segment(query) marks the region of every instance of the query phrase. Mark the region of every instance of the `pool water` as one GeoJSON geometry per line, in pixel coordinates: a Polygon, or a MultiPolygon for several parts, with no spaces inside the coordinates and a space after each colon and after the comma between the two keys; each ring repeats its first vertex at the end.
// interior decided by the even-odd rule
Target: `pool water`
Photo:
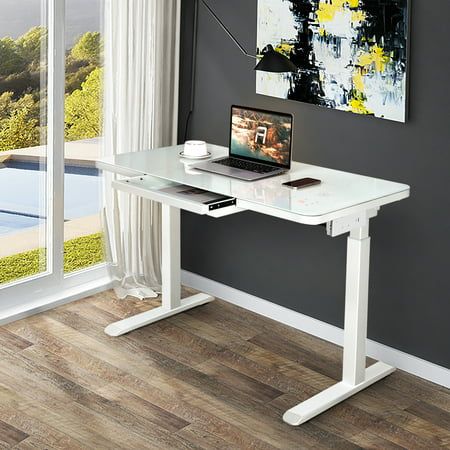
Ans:
{"type": "MultiPolygon", "coordinates": [[[[44,168],[40,167],[38,163],[13,162],[0,163],[0,236],[38,225],[45,220],[46,208],[46,173],[44,168]]],[[[65,170],[65,190],[64,194],[65,206],[64,217],[66,221],[98,213],[101,208],[101,178],[97,169],[84,167],[67,166],[65,170]]]]}
{"type": "Polygon", "coordinates": [[[28,217],[14,214],[4,213],[0,211],[0,236],[6,234],[13,232],[22,230],[22,229],[35,226],[44,221],[33,217],[28,217]]]}

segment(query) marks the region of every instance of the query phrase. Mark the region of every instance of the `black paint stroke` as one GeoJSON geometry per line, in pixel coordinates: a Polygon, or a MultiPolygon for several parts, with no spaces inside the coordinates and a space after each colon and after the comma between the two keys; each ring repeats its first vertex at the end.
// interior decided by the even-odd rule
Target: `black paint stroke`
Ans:
{"type": "MultiPolygon", "coordinates": [[[[290,0],[290,7],[296,24],[297,36],[290,57],[293,62],[299,67],[299,71],[291,76],[291,84],[288,94],[289,99],[310,103],[331,108],[336,108],[335,100],[326,98],[320,78],[320,69],[316,63],[313,46],[313,28],[317,26],[311,18],[319,7],[319,0],[290,0]]],[[[368,50],[375,43],[383,47],[387,53],[392,53],[392,59],[399,79],[406,73],[407,55],[407,6],[408,0],[362,0],[359,8],[367,14],[367,20],[358,28],[358,34],[355,44],[359,47],[368,50]]],[[[321,39],[326,40],[328,44],[333,46],[336,57],[339,57],[340,45],[340,38],[335,36],[325,36],[321,39]]],[[[354,93],[343,90],[343,102],[347,103],[349,99],[354,93]]]]}

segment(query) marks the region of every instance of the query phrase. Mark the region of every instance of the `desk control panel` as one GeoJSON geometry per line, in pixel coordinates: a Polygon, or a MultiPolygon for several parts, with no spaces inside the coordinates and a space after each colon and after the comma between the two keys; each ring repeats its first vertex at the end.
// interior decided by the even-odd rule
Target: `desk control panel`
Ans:
{"type": "Polygon", "coordinates": [[[352,214],[326,223],[327,233],[329,236],[334,237],[339,236],[343,234],[349,233],[353,229],[368,225],[370,219],[377,216],[379,208],[373,208],[373,209],[355,214],[352,214]]]}
{"type": "Polygon", "coordinates": [[[112,181],[112,185],[114,189],[151,200],[159,202],[191,212],[202,215],[208,215],[214,217],[221,217],[244,211],[244,209],[237,207],[235,198],[200,189],[195,188],[163,179],[146,175],[112,181]]]}

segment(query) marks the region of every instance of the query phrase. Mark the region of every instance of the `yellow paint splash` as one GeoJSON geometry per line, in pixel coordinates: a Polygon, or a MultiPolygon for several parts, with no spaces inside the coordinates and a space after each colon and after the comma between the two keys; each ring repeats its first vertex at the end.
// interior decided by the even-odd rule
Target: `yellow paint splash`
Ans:
{"type": "Polygon", "coordinates": [[[385,72],[386,64],[390,62],[391,58],[387,53],[385,53],[383,48],[378,46],[379,45],[374,45],[369,52],[362,53],[359,57],[358,61],[358,65],[363,67],[367,70],[373,65],[376,71],[380,73],[385,72]]]}
{"type": "Polygon", "coordinates": [[[354,88],[358,91],[362,93],[363,93],[365,88],[364,77],[361,70],[356,69],[352,77],[353,81],[354,88]]]}
{"type": "Polygon", "coordinates": [[[360,0],[332,0],[328,2],[335,6],[339,8],[343,8],[347,6],[353,9],[353,8],[357,8],[359,6],[360,0]]]}
{"type": "Polygon", "coordinates": [[[287,57],[289,57],[294,47],[294,45],[285,43],[282,43],[278,45],[274,50],[281,54],[282,54],[287,57]]]}
{"type": "Polygon", "coordinates": [[[349,101],[349,103],[350,111],[357,114],[368,115],[373,114],[370,110],[369,111],[365,105],[364,106],[364,101],[359,98],[355,98],[349,101]]]}
{"type": "Polygon", "coordinates": [[[353,24],[358,24],[364,21],[365,21],[367,16],[365,12],[360,10],[355,10],[357,11],[352,11],[352,16],[351,20],[353,24]]]}
{"type": "MultiPolygon", "coordinates": [[[[332,0],[327,2],[322,0],[319,4],[319,8],[316,12],[317,19],[319,23],[330,22],[334,20],[335,16],[338,12],[343,12],[347,7],[353,10],[359,8],[359,0],[332,0]]],[[[359,22],[363,21],[367,17],[363,11],[352,11],[352,22],[359,22]]]]}
{"type": "Polygon", "coordinates": [[[317,19],[319,23],[324,23],[333,21],[337,12],[339,11],[343,11],[343,7],[336,4],[333,4],[320,2],[319,4],[319,8],[316,12],[317,19]]]}
{"type": "MultiPolygon", "coordinates": [[[[383,48],[369,40],[370,50],[366,52],[362,52],[359,56],[352,75],[353,87],[348,104],[348,110],[357,114],[371,115],[374,113],[368,109],[366,105],[365,87],[365,77],[371,69],[381,74],[386,70],[386,66],[391,60],[391,56],[385,52],[383,48]]],[[[319,36],[323,37],[327,35],[325,23],[335,20],[336,14],[351,10],[351,21],[353,26],[357,26],[367,19],[367,15],[365,11],[359,9],[360,5],[360,0],[320,0],[316,13],[317,21],[321,25],[318,30],[319,36]]],[[[363,37],[364,42],[367,40],[363,37]]]]}
{"type": "Polygon", "coordinates": [[[365,86],[365,75],[371,70],[381,73],[385,71],[386,65],[390,62],[391,58],[384,50],[383,48],[375,44],[370,49],[370,51],[361,53],[359,56],[357,64],[352,75],[353,87],[352,98],[349,102],[349,110],[354,113],[359,114],[372,114],[372,112],[366,107],[365,102],[366,99],[364,94],[365,86]]]}

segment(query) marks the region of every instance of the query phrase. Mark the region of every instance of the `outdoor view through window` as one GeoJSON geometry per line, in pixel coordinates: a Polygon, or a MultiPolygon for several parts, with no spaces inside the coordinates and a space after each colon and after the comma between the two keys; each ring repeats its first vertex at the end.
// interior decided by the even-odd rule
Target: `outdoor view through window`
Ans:
{"type": "MultiPolygon", "coordinates": [[[[46,185],[47,127],[46,119],[47,91],[47,31],[45,2],[38,0],[0,0],[1,9],[0,20],[0,285],[46,271],[46,227],[48,196],[46,185]]],[[[66,273],[83,269],[101,262],[103,255],[100,214],[102,194],[100,176],[93,163],[100,153],[102,129],[102,39],[101,29],[103,0],[66,0],[66,27],[65,148],[64,269],[66,273]]]]}

